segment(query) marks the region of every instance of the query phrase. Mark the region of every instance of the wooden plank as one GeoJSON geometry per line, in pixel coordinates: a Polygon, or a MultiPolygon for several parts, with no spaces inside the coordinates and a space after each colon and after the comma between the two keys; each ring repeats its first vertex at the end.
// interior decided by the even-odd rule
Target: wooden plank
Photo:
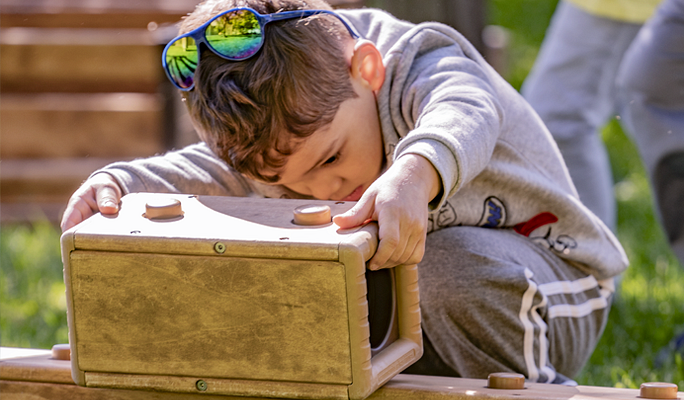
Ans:
{"type": "Polygon", "coordinates": [[[3,159],[0,171],[0,198],[3,204],[13,203],[40,202],[58,202],[65,205],[70,196],[92,172],[106,165],[120,159],[88,158],[70,159],[64,158],[62,159],[3,159]]]}
{"type": "Polygon", "coordinates": [[[263,398],[245,397],[228,397],[219,395],[201,394],[188,394],[134,390],[89,388],[73,385],[5,380],[0,380],[0,392],[3,400],[263,400],[263,398]]]}
{"type": "Polygon", "coordinates": [[[0,33],[0,51],[3,55],[0,59],[0,88],[3,93],[18,92],[130,92],[156,93],[164,74],[161,64],[162,47],[148,30],[133,30],[16,28],[3,28],[0,33]]]}
{"type": "MultiPolygon", "coordinates": [[[[1,11],[6,12],[16,12],[23,10],[34,12],[40,12],[63,13],[72,10],[87,10],[94,13],[99,12],[105,13],[113,11],[140,12],[162,12],[170,14],[191,11],[203,0],[147,0],[143,1],[135,0],[3,0],[1,11]]],[[[362,0],[326,0],[331,6],[339,6],[363,4],[362,0]]]]}
{"type": "MultiPolygon", "coordinates": [[[[560,385],[540,384],[527,382],[523,390],[505,390],[489,389],[485,380],[399,374],[370,396],[367,400],[470,400],[487,399],[510,400],[595,400],[608,399],[635,400],[642,399],[639,395],[639,390],[587,386],[569,387],[560,385]]],[[[134,390],[87,388],[69,384],[48,383],[54,376],[54,372],[48,372],[42,365],[34,365],[30,381],[10,380],[10,370],[26,368],[32,364],[41,364],[36,357],[26,357],[0,361],[0,391],[3,399],[18,400],[32,399],[37,400],[47,399],[54,400],[156,400],[164,399],[207,400],[257,400],[253,397],[217,396],[208,393],[188,394],[134,390]]],[[[70,372],[69,361],[55,362],[64,377],[70,372]]],[[[43,355],[43,363],[49,363],[49,355],[43,355]]],[[[684,399],[684,393],[679,392],[676,399],[684,399]]]]}
{"type": "MultiPolygon", "coordinates": [[[[486,380],[399,374],[368,398],[368,400],[467,400],[488,399],[511,400],[591,400],[608,399],[639,400],[639,390],[588,386],[569,387],[561,385],[540,384],[527,382],[523,390],[500,390],[487,388],[486,380]]],[[[54,372],[43,366],[53,363],[64,378],[70,371],[69,361],[50,360],[50,354],[39,356],[31,355],[17,358],[0,360],[0,392],[4,399],[42,399],[89,400],[93,399],[112,400],[130,399],[134,400],[181,399],[226,399],[255,400],[255,398],[224,396],[214,396],[210,394],[183,394],[134,390],[85,388],[70,384],[47,383],[54,380],[54,372]],[[31,381],[21,381],[12,378],[13,370],[32,369],[30,377],[31,381]]],[[[684,393],[679,392],[676,399],[684,399],[684,393]]]]}
{"type": "Polygon", "coordinates": [[[156,95],[128,93],[115,93],[113,94],[4,94],[0,106],[0,157],[4,159],[23,158],[66,158],[87,157],[126,158],[148,156],[164,150],[164,139],[161,130],[162,114],[160,102],[156,95]]]}
{"type": "Polygon", "coordinates": [[[88,158],[78,159],[3,159],[0,171],[0,222],[20,222],[46,219],[52,222],[58,223],[71,195],[93,171],[120,159],[88,158]]]}
{"type": "Polygon", "coordinates": [[[51,359],[51,354],[43,354],[13,359],[7,359],[0,363],[0,377],[4,380],[29,381],[36,381],[50,383],[73,384],[73,380],[71,376],[71,370],[67,361],[51,359]]]}
{"type": "MultiPolygon", "coordinates": [[[[191,12],[200,0],[142,1],[129,0],[108,2],[88,0],[65,0],[59,1],[49,0],[33,1],[11,0],[4,0],[0,7],[0,26],[7,27],[40,27],[49,28],[63,27],[86,28],[144,28],[169,24],[175,24],[184,16],[191,12]]],[[[364,0],[328,0],[329,4],[337,8],[361,8],[364,4],[364,0]]]]}

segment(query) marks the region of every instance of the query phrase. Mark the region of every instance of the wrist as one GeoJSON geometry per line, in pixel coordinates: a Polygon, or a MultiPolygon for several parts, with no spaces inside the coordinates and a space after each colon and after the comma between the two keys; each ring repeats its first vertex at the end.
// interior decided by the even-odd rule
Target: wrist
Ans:
{"type": "Polygon", "coordinates": [[[398,163],[413,177],[412,181],[422,187],[421,191],[427,195],[427,203],[429,203],[442,192],[442,184],[440,176],[436,169],[430,161],[424,157],[417,154],[409,153],[403,155],[394,162],[398,163]]]}

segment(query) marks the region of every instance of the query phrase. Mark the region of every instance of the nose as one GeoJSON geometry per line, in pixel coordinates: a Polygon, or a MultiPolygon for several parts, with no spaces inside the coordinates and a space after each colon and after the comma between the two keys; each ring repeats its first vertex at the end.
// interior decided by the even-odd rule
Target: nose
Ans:
{"type": "Polygon", "coordinates": [[[319,174],[311,182],[309,188],[313,197],[320,200],[333,200],[333,196],[337,194],[342,185],[342,179],[338,177],[329,175],[319,174]]]}

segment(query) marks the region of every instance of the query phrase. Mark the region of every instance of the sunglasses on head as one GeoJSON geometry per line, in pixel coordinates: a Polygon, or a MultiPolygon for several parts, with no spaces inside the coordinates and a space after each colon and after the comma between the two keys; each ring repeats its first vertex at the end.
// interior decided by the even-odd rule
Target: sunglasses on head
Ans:
{"type": "Polygon", "coordinates": [[[248,59],[258,52],[264,42],[264,28],[269,22],[298,18],[303,18],[319,14],[328,14],[337,17],[345,26],[354,39],[361,37],[344,18],[332,11],[326,10],[305,10],[287,11],[263,15],[250,8],[235,8],[219,14],[201,26],[185,34],[178,36],[166,45],[162,55],[162,63],[168,77],[175,86],[181,90],[188,91],[194,87],[194,74],[199,62],[199,47],[202,42],[212,51],[224,59],[235,61],[248,59]]]}

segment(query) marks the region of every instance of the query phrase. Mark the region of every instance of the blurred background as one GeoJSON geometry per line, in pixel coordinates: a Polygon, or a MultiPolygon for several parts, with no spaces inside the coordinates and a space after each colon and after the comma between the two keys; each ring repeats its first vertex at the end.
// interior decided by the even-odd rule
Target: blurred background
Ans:
{"type": "MultiPolygon", "coordinates": [[[[91,172],[109,162],[144,157],[190,144],[197,140],[177,94],[165,77],[160,62],[163,45],[176,34],[176,23],[196,6],[196,0],[1,0],[0,13],[0,346],[49,348],[54,344],[67,342],[66,309],[59,244],[58,222],[70,195],[91,172]]],[[[618,203],[618,235],[631,261],[613,305],[609,323],[593,357],[577,379],[580,384],[637,388],[642,382],[665,381],[684,387],[684,366],[681,355],[670,350],[670,338],[684,332],[684,271],[672,254],[652,210],[650,190],[638,153],[615,119],[607,124],[601,133],[609,148],[618,203]]],[[[334,7],[379,7],[412,22],[434,20],[450,24],[462,32],[515,88],[519,89],[536,57],[557,0],[332,0],[334,7]]]]}

